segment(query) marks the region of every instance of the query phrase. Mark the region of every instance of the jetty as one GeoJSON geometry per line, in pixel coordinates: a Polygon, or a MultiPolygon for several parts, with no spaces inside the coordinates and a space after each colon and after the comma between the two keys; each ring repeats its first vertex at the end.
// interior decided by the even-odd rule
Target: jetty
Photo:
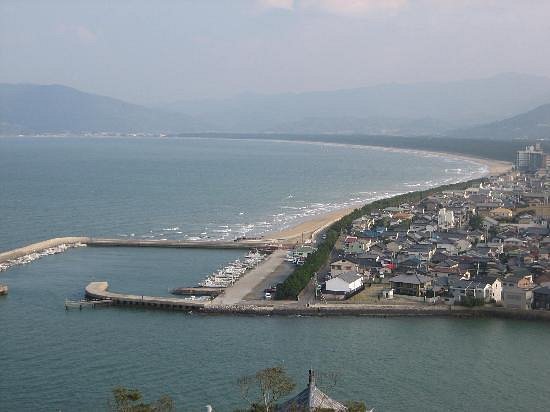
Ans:
{"type": "Polygon", "coordinates": [[[240,240],[236,241],[218,240],[196,240],[192,241],[180,240],[153,240],[131,239],[125,239],[87,238],[89,239],[85,242],[87,246],[106,247],[148,247],[171,248],[184,248],[207,249],[254,249],[277,248],[277,245],[268,240],[240,240]]]}
{"type": "Polygon", "coordinates": [[[0,253],[0,272],[7,270],[12,267],[17,265],[29,263],[44,256],[60,253],[68,249],[81,246],[100,247],[143,247],[168,248],[213,249],[256,250],[260,250],[266,252],[271,252],[284,246],[273,239],[252,239],[240,238],[233,241],[223,240],[168,240],[134,239],[106,238],[80,237],[61,237],[46,240],[8,251],[0,253]]]}
{"type": "Polygon", "coordinates": [[[60,238],[55,238],[31,244],[20,248],[0,253],[0,263],[8,262],[34,253],[38,253],[50,248],[52,248],[63,245],[87,244],[90,239],[89,237],[62,237],[60,238]]]}
{"type": "Polygon", "coordinates": [[[85,294],[88,299],[105,300],[109,300],[112,305],[134,307],[142,307],[152,309],[181,310],[188,311],[200,309],[205,305],[206,301],[196,301],[191,299],[187,299],[166,297],[158,297],[141,295],[123,294],[108,291],[109,285],[105,280],[98,282],[91,282],[85,289],[85,294]]]}

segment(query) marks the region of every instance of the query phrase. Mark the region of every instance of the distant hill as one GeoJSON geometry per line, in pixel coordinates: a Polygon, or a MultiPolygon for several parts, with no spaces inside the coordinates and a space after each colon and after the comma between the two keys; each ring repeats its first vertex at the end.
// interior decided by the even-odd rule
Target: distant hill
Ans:
{"type": "Polygon", "coordinates": [[[455,131],[449,134],[450,136],[459,137],[491,139],[539,139],[543,138],[550,139],[550,104],[545,104],[530,111],[499,121],[475,127],[455,131]]]}
{"type": "Polygon", "coordinates": [[[523,121],[521,116],[511,117],[550,102],[550,78],[515,74],[505,74],[485,79],[440,83],[390,84],[356,89],[273,95],[242,95],[231,99],[219,100],[183,101],[152,108],[141,106],[59,85],[0,84],[0,134],[62,132],[180,133],[191,132],[320,134],[352,135],[357,134],[425,136],[492,137],[496,135],[516,137],[521,129],[529,137],[543,131],[548,121],[536,110],[523,121]],[[510,118],[503,123],[499,122],[502,118],[510,118]],[[533,121],[536,127],[528,127],[533,121]]]}
{"type": "Polygon", "coordinates": [[[194,116],[214,131],[239,132],[331,133],[370,133],[392,135],[441,134],[446,131],[496,121],[534,108],[550,101],[550,78],[517,74],[502,74],[491,78],[450,82],[406,84],[389,84],[355,89],[272,95],[259,95],[249,94],[223,100],[202,100],[180,101],[164,105],[160,107],[194,116]]]}
{"type": "Polygon", "coordinates": [[[178,113],[170,113],[127,103],[116,99],[82,92],[72,88],[56,85],[0,84],[0,134],[18,133],[103,132],[178,132],[195,130],[198,126],[196,121],[188,116],[178,113]]]}

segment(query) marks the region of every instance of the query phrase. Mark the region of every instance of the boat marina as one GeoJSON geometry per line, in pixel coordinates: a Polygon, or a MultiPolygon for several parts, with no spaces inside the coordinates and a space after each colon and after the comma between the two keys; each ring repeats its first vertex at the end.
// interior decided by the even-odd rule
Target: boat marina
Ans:
{"type": "Polygon", "coordinates": [[[78,242],[74,243],[64,243],[37,251],[32,252],[18,257],[4,261],[0,262],[0,272],[5,271],[14,266],[20,265],[24,265],[32,262],[45,256],[53,255],[61,253],[71,248],[82,247],[87,245],[83,243],[78,242]]]}
{"type": "Polygon", "coordinates": [[[250,252],[244,257],[244,260],[237,259],[228,265],[214,272],[203,281],[199,282],[199,286],[203,288],[212,288],[221,289],[226,288],[232,285],[248,271],[259,265],[266,257],[268,255],[261,253],[258,249],[250,252]]]}

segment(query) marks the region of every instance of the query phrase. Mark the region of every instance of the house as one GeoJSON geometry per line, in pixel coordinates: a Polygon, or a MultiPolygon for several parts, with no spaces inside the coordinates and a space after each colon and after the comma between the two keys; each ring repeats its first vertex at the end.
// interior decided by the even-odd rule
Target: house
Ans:
{"type": "MultiPolygon", "coordinates": [[[[516,274],[512,275],[509,275],[504,278],[503,283],[503,287],[515,287],[527,289],[533,287],[534,283],[533,280],[533,276],[529,274],[521,275],[523,274],[516,274]]],[[[520,269],[525,269],[523,268],[517,268],[520,269]]]]}
{"type": "Polygon", "coordinates": [[[423,262],[430,261],[431,257],[432,257],[436,250],[436,246],[432,244],[415,244],[406,249],[405,252],[409,257],[414,257],[418,259],[423,262]]]}
{"type": "Polygon", "coordinates": [[[523,215],[519,216],[518,221],[519,224],[532,224],[534,219],[533,220],[533,216],[529,214],[521,214],[523,215]]]}
{"type": "Polygon", "coordinates": [[[362,276],[348,272],[340,275],[325,282],[325,289],[326,293],[333,294],[339,294],[343,295],[350,294],[361,289],[363,285],[362,276]]]}
{"type": "Polygon", "coordinates": [[[526,242],[523,240],[513,237],[509,237],[505,239],[504,238],[503,244],[505,248],[512,248],[524,246],[526,242]]]}
{"type": "Polygon", "coordinates": [[[533,309],[541,309],[550,310],[550,287],[541,287],[533,290],[533,309]]]}
{"type": "Polygon", "coordinates": [[[454,297],[455,301],[462,302],[469,297],[476,299],[483,299],[487,304],[492,298],[492,294],[491,285],[485,281],[467,280],[454,280],[449,282],[449,291],[454,297]]]}
{"type": "Polygon", "coordinates": [[[490,213],[493,210],[501,207],[501,203],[493,202],[479,202],[481,203],[477,203],[475,207],[476,209],[477,214],[483,217],[488,216],[490,216],[490,213]]]}
{"type": "Polygon", "coordinates": [[[448,230],[454,227],[455,225],[454,213],[452,210],[448,210],[445,208],[441,208],[438,213],[438,228],[441,230],[448,230]]]}
{"type": "Polygon", "coordinates": [[[359,239],[356,237],[348,237],[344,242],[343,250],[345,254],[358,255],[368,251],[373,242],[371,239],[359,239]]]}
{"type": "Polygon", "coordinates": [[[513,211],[507,208],[502,207],[498,207],[494,209],[493,209],[488,212],[488,216],[498,220],[501,219],[509,219],[513,217],[513,211]]]}
{"type": "Polygon", "coordinates": [[[526,310],[531,309],[532,305],[533,295],[533,291],[530,289],[525,289],[517,287],[504,287],[502,290],[502,303],[505,308],[514,309],[526,310]]]}
{"type": "Polygon", "coordinates": [[[316,251],[316,250],[317,249],[312,246],[307,245],[303,245],[298,247],[293,250],[293,254],[294,258],[299,259],[301,259],[300,258],[305,260],[308,256],[316,251]]]}
{"type": "Polygon", "coordinates": [[[390,300],[393,299],[394,290],[392,289],[383,289],[381,293],[381,298],[390,300]]]}
{"type": "Polygon", "coordinates": [[[370,228],[374,223],[374,219],[371,218],[367,216],[362,216],[362,217],[355,219],[352,223],[352,229],[359,232],[364,231],[370,228]]]}
{"type": "Polygon", "coordinates": [[[495,219],[492,218],[488,216],[487,216],[483,218],[482,224],[483,228],[487,230],[490,229],[499,225],[499,222],[495,219]]]}
{"type": "Polygon", "coordinates": [[[350,273],[357,274],[359,269],[359,265],[358,264],[345,259],[341,259],[343,260],[336,261],[330,264],[330,270],[331,278],[337,277],[345,273],[350,273]]]}
{"type": "Polygon", "coordinates": [[[427,276],[415,273],[409,272],[410,273],[399,275],[389,279],[390,285],[394,292],[396,294],[414,296],[425,296],[426,288],[431,285],[431,278],[427,276]]]}

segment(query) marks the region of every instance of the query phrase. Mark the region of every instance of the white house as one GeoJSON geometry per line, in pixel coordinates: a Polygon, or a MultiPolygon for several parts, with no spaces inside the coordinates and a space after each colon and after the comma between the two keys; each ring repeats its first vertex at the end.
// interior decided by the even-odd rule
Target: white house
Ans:
{"type": "Polygon", "coordinates": [[[491,286],[492,292],[492,298],[495,302],[500,303],[502,300],[502,291],[503,287],[502,282],[499,278],[496,278],[492,284],[491,286]]]}
{"type": "Polygon", "coordinates": [[[445,208],[441,208],[438,213],[438,228],[441,230],[447,230],[454,227],[455,224],[454,219],[454,213],[452,210],[448,210],[445,208]]]}
{"type": "Polygon", "coordinates": [[[337,277],[331,279],[325,282],[325,288],[327,293],[338,294],[344,294],[351,293],[361,288],[363,284],[361,275],[350,273],[344,273],[337,277]]]}

